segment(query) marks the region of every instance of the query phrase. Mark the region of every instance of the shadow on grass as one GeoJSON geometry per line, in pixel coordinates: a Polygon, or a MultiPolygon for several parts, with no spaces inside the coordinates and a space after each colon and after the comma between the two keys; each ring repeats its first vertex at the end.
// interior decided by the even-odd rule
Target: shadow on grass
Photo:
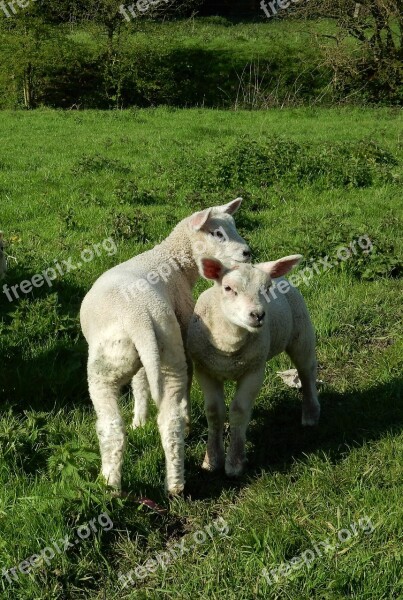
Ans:
{"type": "Polygon", "coordinates": [[[16,291],[19,297],[14,297],[11,287],[32,278],[33,272],[24,270],[17,266],[0,285],[0,353],[1,357],[0,380],[0,394],[3,411],[11,406],[16,413],[29,409],[44,410],[59,409],[67,405],[72,406],[89,402],[86,379],[87,346],[80,332],[78,316],[81,302],[86,292],[84,289],[65,280],[54,280],[50,288],[46,283],[40,288],[33,288],[32,293],[24,294],[18,287],[16,291]],[[2,288],[6,283],[11,302],[2,288]]]}
{"type": "Polygon", "coordinates": [[[394,379],[390,383],[375,385],[365,390],[342,393],[325,390],[320,396],[322,411],[320,425],[314,428],[305,428],[300,425],[301,417],[301,402],[296,401],[291,392],[285,391],[276,406],[269,410],[256,404],[246,439],[251,445],[248,452],[248,463],[245,475],[238,480],[229,480],[224,473],[211,474],[204,472],[194,459],[186,464],[187,480],[186,494],[193,500],[217,498],[224,490],[238,490],[250,484],[250,479],[258,476],[262,471],[273,472],[287,472],[296,460],[304,460],[305,454],[323,451],[335,462],[342,459],[351,446],[360,447],[366,442],[379,439],[388,432],[395,433],[401,430],[403,419],[403,407],[401,403],[402,379],[394,379]]]}

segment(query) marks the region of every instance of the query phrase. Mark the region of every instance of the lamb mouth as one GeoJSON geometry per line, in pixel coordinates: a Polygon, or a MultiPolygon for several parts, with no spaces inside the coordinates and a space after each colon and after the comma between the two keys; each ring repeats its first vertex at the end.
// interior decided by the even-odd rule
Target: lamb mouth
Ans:
{"type": "Polygon", "coordinates": [[[257,323],[249,324],[248,326],[253,329],[259,329],[263,326],[263,322],[261,322],[257,323]]]}

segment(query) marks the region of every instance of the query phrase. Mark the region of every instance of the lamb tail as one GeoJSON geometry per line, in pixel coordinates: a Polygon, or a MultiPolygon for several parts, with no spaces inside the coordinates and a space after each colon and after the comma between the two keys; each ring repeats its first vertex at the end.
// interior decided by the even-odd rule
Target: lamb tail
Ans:
{"type": "Polygon", "coordinates": [[[155,333],[151,319],[147,327],[143,327],[137,330],[134,341],[137,350],[146,373],[152,398],[157,404],[162,400],[162,388],[161,367],[160,354],[155,333]]]}

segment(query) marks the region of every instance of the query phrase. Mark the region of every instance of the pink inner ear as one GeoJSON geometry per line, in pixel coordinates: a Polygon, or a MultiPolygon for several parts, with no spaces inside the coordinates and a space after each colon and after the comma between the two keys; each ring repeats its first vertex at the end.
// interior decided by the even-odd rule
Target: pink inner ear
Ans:
{"type": "Polygon", "coordinates": [[[190,222],[192,228],[196,230],[200,230],[202,226],[206,223],[210,214],[211,208],[208,208],[203,211],[196,213],[191,217],[190,222]]]}
{"type": "Polygon", "coordinates": [[[270,274],[272,278],[280,277],[288,273],[292,268],[294,266],[299,263],[300,258],[294,258],[292,259],[275,262],[272,266],[270,270],[270,274]]]}
{"type": "Polygon", "coordinates": [[[222,273],[222,266],[219,262],[212,260],[207,259],[203,259],[202,261],[203,275],[207,278],[215,281],[219,279],[222,273]]]}
{"type": "Polygon", "coordinates": [[[299,255],[292,255],[284,257],[276,261],[272,261],[264,263],[260,263],[255,266],[271,276],[272,278],[280,277],[287,274],[290,270],[300,262],[303,257],[299,255]]]}
{"type": "Polygon", "coordinates": [[[225,212],[232,215],[233,214],[237,211],[240,206],[242,202],[242,198],[237,198],[228,204],[225,212]]]}

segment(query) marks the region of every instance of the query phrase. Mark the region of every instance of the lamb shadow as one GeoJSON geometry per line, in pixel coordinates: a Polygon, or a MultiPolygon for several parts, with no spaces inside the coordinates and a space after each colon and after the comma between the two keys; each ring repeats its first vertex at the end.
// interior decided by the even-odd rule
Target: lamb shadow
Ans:
{"type": "Polygon", "coordinates": [[[343,458],[351,446],[360,447],[366,442],[379,439],[388,432],[393,434],[401,430],[403,419],[403,407],[400,401],[403,381],[400,377],[386,384],[375,385],[363,391],[340,393],[327,389],[320,394],[322,410],[320,425],[314,428],[305,428],[300,425],[301,417],[301,403],[290,390],[282,392],[274,407],[268,411],[258,402],[254,410],[247,437],[249,444],[247,469],[245,475],[238,480],[229,480],[224,473],[210,474],[203,472],[194,459],[187,464],[187,494],[194,500],[217,498],[225,490],[235,490],[243,488],[264,471],[286,473],[296,461],[305,460],[307,454],[325,452],[333,462],[339,462],[343,458]]]}
{"type": "Polygon", "coordinates": [[[2,280],[0,288],[0,316],[2,327],[0,342],[1,365],[0,372],[0,394],[3,411],[11,407],[14,412],[18,413],[28,409],[43,411],[69,406],[89,404],[85,370],[87,351],[86,344],[81,334],[78,315],[81,302],[86,292],[84,288],[62,279],[52,282],[52,288],[45,285],[25,295],[19,289],[19,298],[15,298],[10,291],[11,299],[3,292],[3,285],[7,284],[9,290],[13,286],[25,280],[31,280],[33,273],[18,266],[10,271],[6,279],[2,280]]]}

